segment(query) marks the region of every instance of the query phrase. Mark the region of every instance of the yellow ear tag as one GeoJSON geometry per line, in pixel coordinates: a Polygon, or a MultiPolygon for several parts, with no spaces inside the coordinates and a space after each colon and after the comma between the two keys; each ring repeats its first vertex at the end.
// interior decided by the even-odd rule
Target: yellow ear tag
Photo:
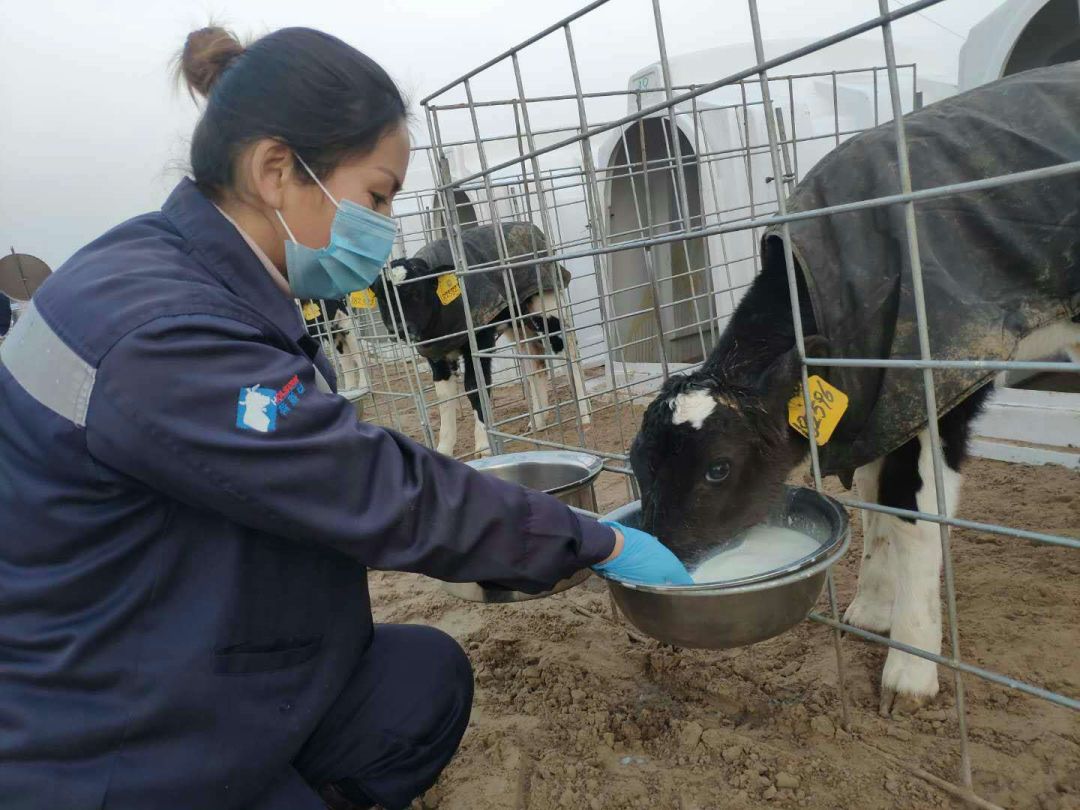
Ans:
{"type": "Polygon", "coordinates": [[[321,314],[321,309],[317,303],[310,301],[302,307],[302,315],[306,321],[311,321],[317,319],[321,314]]]}
{"type": "Polygon", "coordinates": [[[349,297],[349,302],[352,307],[358,309],[371,309],[377,307],[377,302],[375,294],[370,288],[365,290],[352,292],[349,297]]]}
{"type": "MultiPolygon", "coordinates": [[[[849,399],[847,395],[817,375],[809,377],[810,398],[814,414],[816,441],[819,446],[827,443],[848,407],[849,399]]],[[[810,437],[805,412],[805,403],[801,383],[796,389],[795,395],[788,403],[788,419],[791,426],[805,437],[810,437]]]]}
{"type": "Polygon", "coordinates": [[[437,295],[444,306],[450,304],[461,296],[462,293],[456,276],[451,273],[438,276],[437,295]]]}

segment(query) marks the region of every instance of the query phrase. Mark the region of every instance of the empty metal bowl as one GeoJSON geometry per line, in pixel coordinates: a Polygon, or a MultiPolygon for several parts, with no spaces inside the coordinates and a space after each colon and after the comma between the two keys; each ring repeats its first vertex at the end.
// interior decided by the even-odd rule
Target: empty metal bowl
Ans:
{"type": "MultiPolygon", "coordinates": [[[[563,451],[532,451],[500,455],[467,462],[473,468],[511,482],[552,495],[568,505],[595,513],[597,509],[593,484],[602,469],[602,459],[587,453],[563,451]]],[[[444,591],[469,601],[491,603],[507,603],[543,598],[581,584],[590,576],[590,570],[586,568],[559,582],[549,591],[533,594],[501,588],[490,583],[441,583],[444,591]]]]}
{"type": "MultiPolygon", "coordinates": [[[[782,568],[731,581],[683,586],[647,585],[627,582],[597,571],[606,581],[618,607],[634,627],[656,639],[679,647],[721,649],[750,645],[781,634],[806,618],[824,588],[827,569],[846,552],[849,542],[848,514],[837,502],[811,489],[789,487],[762,525],[795,529],[818,541],[818,549],[782,568]]],[[[640,502],[633,502],[607,515],[607,519],[635,527],[640,526],[640,502]]],[[[725,538],[718,538],[718,549],[725,538]]]]}

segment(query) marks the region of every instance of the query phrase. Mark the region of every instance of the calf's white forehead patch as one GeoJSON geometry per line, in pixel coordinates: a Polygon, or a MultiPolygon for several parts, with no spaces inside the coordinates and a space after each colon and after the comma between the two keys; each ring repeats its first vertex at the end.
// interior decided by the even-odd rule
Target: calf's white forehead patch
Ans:
{"type": "Polygon", "coordinates": [[[678,395],[669,401],[669,406],[673,412],[672,425],[690,424],[694,429],[701,429],[704,422],[717,406],[717,402],[710,393],[704,390],[694,390],[678,395]]]}
{"type": "Polygon", "coordinates": [[[388,269],[387,273],[388,277],[392,284],[398,285],[406,280],[408,271],[406,267],[402,266],[398,266],[388,269]]]}

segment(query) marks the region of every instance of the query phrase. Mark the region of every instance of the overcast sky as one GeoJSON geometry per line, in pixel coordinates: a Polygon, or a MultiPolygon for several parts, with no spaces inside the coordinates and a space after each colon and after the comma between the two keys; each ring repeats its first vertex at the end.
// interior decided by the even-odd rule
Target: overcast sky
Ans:
{"type": "MultiPolygon", "coordinates": [[[[171,61],[188,32],[212,18],[249,37],[287,26],[302,25],[323,29],[348,41],[382,63],[415,102],[443,84],[581,7],[584,0],[201,0],[185,2],[159,0],[0,0],[0,251],[32,252],[56,267],[78,247],[129,216],[157,208],[184,171],[188,140],[199,111],[185,92],[177,91],[169,78],[171,61]]],[[[623,89],[632,72],[658,59],[649,0],[614,0],[574,25],[575,44],[586,90],[623,89]]],[[[737,0],[665,0],[662,5],[670,55],[750,40],[747,5],[737,0]]],[[[877,15],[877,0],[759,0],[764,36],[773,39],[824,35],[877,15]]],[[[969,29],[1002,0],[946,0],[942,4],[898,24],[898,34],[931,49],[955,52],[969,29]]],[[[572,90],[563,37],[556,36],[532,48],[522,59],[527,94],[572,90]]],[[[512,72],[494,71],[475,88],[481,97],[514,96],[512,72]]],[[[891,0],[895,9],[911,0],[891,0]]],[[[427,140],[422,124],[416,134],[427,140]]]]}

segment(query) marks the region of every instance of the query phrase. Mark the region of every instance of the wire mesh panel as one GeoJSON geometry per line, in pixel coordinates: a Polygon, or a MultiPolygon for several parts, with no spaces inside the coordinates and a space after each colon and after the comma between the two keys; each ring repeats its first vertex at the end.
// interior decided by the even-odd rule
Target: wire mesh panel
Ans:
{"type": "MultiPolygon", "coordinates": [[[[445,238],[452,261],[445,274],[456,280],[466,315],[461,335],[477,381],[487,360],[496,362],[491,386],[476,383],[477,441],[497,452],[528,448],[584,448],[604,458],[607,470],[625,474],[628,501],[637,495],[627,456],[646,405],[670,376],[698,368],[708,357],[761,268],[759,244],[766,230],[780,236],[806,413],[814,411],[809,376],[831,369],[908,369],[919,377],[925,432],[925,501],[894,507],[870,498],[846,498],[845,505],[935,530],[942,565],[947,652],[921,647],[841,621],[832,578],[828,579],[828,611],[810,617],[834,629],[842,710],[848,722],[840,630],[952,670],[959,726],[961,795],[973,800],[963,674],[974,676],[1076,711],[1080,700],[962,660],[949,528],[960,527],[1076,550],[1079,539],[956,518],[954,474],[944,461],[936,387],[953,371],[1080,371],[1076,362],[979,356],[977,340],[969,357],[933,356],[916,206],[961,194],[976,194],[1076,173],[1080,160],[1015,172],[983,171],[951,183],[913,187],[904,115],[949,93],[920,77],[916,64],[897,64],[892,24],[942,0],[919,0],[891,11],[886,0],[868,1],[865,22],[768,59],[755,0],[748,0],[750,49],[740,65],[697,66],[688,80],[668,53],[660,0],[609,0],[648,22],[656,33],[655,61],[621,88],[584,86],[575,37],[610,1],[599,0],[442,88],[423,102],[431,146],[418,151],[428,159],[432,187],[414,196],[416,228],[405,227],[403,255],[426,241],[445,238]],[[916,309],[909,327],[918,351],[905,357],[808,356],[799,296],[800,274],[789,231],[796,224],[860,211],[899,212],[902,235],[893,249],[903,254],[916,309]],[[811,169],[851,137],[876,127],[895,138],[896,150],[885,161],[900,178],[895,188],[841,204],[789,209],[788,198],[811,169]],[[481,337],[493,321],[473,316],[482,309],[467,280],[483,276],[506,289],[506,307],[496,322],[505,342],[493,347],[481,337]],[[552,264],[569,273],[569,281],[532,300],[514,297],[515,273],[540,273],[552,264]],[[548,73],[565,75],[562,92],[530,92],[523,67],[538,51],[548,73]],[[877,36],[876,55],[830,60],[830,47],[867,42],[860,35],[877,36]],[[529,245],[511,244],[500,226],[525,222],[540,233],[529,245]],[[479,258],[467,251],[472,232],[497,225],[489,253],[479,258]],[[537,331],[528,318],[538,313],[558,323],[537,331]]],[[[822,467],[814,420],[806,420],[813,481],[822,490],[822,467]]],[[[425,412],[424,376],[414,368],[409,379],[425,412]]]]}
{"type": "MultiPolygon", "coordinates": [[[[557,315],[574,343],[575,358],[548,356],[548,385],[553,389],[545,429],[534,429],[533,408],[519,370],[517,399],[497,385],[493,392],[498,404],[487,430],[499,450],[520,439],[530,446],[576,447],[614,456],[612,465],[625,473],[625,449],[637,428],[644,399],[671,372],[701,364],[757,271],[757,243],[767,215],[776,211],[775,184],[790,189],[803,172],[841,141],[888,118],[886,66],[870,62],[865,68],[801,72],[770,79],[772,106],[767,109],[758,80],[736,80],[702,94],[696,85],[673,85],[670,92],[692,96],[668,110],[648,110],[665,97],[662,82],[650,73],[636,78],[629,89],[529,96],[521,86],[518,95],[475,101],[439,103],[440,96],[426,104],[437,174],[446,184],[429,203],[441,239],[446,199],[453,198],[458,229],[527,219],[544,233],[548,250],[572,276],[557,315]],[[777,181],[770,165],[766,109],[784,133],[780,145],[786,164],[777,181]],[[564,373],[563,363],[582,367],[583,391],[564,373]],[[594,138],[580,139],[582,128],[608,128],[594,138]],[[602,418],[600,430],[586,430],[590,413],[602,418]]],[[[485,263],[468,262],[463,274],[500,274],[539,263],[504,253],[485,263]]],[[[918,105],[914,64],[899,67],[906,112],[918,105]]],[[[495,349],[491,356],[526,363],[539,356],[523,354],[518,346],[495,349]]]]}

